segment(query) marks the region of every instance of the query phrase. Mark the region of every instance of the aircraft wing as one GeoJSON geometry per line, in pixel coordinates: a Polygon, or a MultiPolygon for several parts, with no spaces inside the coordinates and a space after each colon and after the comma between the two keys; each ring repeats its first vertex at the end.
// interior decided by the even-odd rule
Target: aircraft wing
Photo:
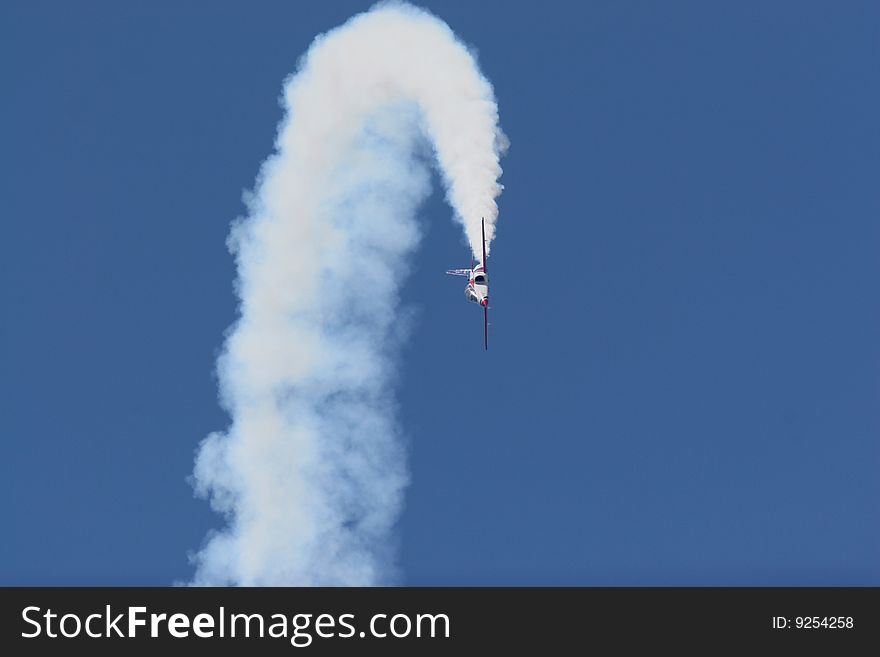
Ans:
{"type": "Polygon", "coordinates": [[[451,270],[447,270],[445,274],[457,276],[462,276],[470,278],[472,270],[468,269],[453,269],[451,270]]]}

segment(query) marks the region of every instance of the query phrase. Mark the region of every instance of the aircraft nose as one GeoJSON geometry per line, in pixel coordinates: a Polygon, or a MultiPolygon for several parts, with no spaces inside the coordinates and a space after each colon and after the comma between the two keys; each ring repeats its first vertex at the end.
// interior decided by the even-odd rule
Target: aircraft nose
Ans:
{"type": "Polygon", "coordinates": [[[481,302],[481,304],[483,307],[487,307],[488,305],[488,298],[483,298],[481,302]]]}

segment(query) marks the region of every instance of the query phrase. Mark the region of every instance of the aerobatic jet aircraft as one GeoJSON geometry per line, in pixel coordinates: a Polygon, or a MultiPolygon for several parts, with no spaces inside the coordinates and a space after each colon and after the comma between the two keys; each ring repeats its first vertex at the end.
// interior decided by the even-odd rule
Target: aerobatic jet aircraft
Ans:
{"type": "Polygon", "coordinates": [[[469,269],[461,269],[447,270],[447,274],[451,275],[468,277],[469,281],[465,289],[465,295],[468,301],[479,304],[484,310],[484,348],[488,350],[488,283],[486,247],[484,220],[481,224],[483,241],[482,248],[482,261],[477,263],[469,269]]]}

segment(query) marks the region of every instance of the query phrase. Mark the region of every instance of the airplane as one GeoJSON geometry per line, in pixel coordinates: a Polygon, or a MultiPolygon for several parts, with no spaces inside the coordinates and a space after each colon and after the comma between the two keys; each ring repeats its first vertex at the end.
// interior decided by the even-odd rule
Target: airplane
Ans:
{"type": "Polygon", "coordinates": [[[484,309],[484,349],[488,350],[488,310],[489,306],[488,281],[485,230],[484,220],[481,220],[482,235],[483,241],[482,248],[483,260],[477,263],[469,269],[455,269],[446,271],[448,275],[468,277],[469,281],[465,289],[465,295],[468,301],[479,304],[484,309]]]}

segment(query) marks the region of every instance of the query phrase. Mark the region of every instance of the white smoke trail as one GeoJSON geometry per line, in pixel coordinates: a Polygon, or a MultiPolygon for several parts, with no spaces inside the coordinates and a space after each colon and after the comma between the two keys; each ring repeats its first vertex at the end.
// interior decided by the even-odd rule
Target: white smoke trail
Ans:
{"type": "Polygon", "coordinates": [[[393,576],[392,530],[400,510],[407,474],[393,408],[394,352],[401,336],[396,309],[407,260],[419,240],[415,211],[430,191],[429,143],[439,165],[456,218],[462,222],[474,253],[480,253],[480,218],[485,217],[487,238],[494,236],[500,150],[504,147],[492,88],[480,73],[472,56],[442,21],[406,4],[384,4],[317,38],[284,90],[287,115],[279,129],[275,154],[264,163],[247,217],[232,228],[229,245],[237,256],[240,317],[229,333],[218,367],[222,402],[233,420],[227,432],[210,434],[199,446],[193,477],[195,489],[228,518],[228,528],[210,535],[196,558],[195,584],[290,585],[367,585],[388,582],[393,576]]]}

